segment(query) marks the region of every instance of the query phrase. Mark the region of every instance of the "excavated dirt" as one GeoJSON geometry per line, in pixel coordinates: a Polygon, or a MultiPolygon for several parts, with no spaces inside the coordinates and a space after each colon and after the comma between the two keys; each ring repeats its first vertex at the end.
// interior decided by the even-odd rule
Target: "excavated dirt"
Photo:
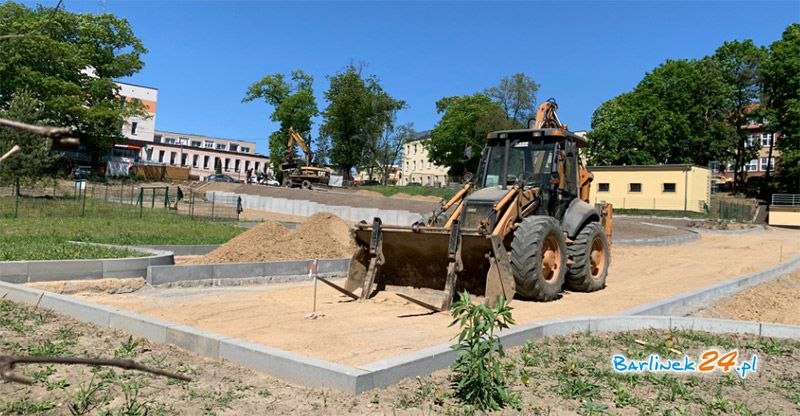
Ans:
{"type": "Polygon", "coordinates": [[[43,282],[31,283],[27,285],[37,289],[63,294],[89,293],[121,294],[134,292],[142,288],[145,284],[144,278],[107,278],[105,279],[94,279],[65,281],[43,282]]]}
{"type": "Polygon", "coordinates": [[[324,213],[319,213],[310,217],[297,228],[291,230],[276,222],[266,222],[258,225],[236,237],[205,256],[190,260],[186,264],[233,263],[287,260],[349,258],[356,248],[350,237],[350,225],[335,215],[324,213]]]}
{"type": "MultiPolygon", "coordinates": [[[[314,320],[304,318],[313,310],[314,287],[307,282],[301,284],[220,288],[155,289],[146,288],[130,294],[111,295],[92,293],[75,295],[83,299],[156,317],[310,356],[350,365],[361,365],[451,341],[458,329],[449,326],[451,319],[448,314],[434,314],[389,292],[382,292],[367,302],[354,302],[320,283],[316,291],[316,312],[324,316],[314,320]]],[[[705,287],[773,266],[800,254],[800,233],[791,230],[769,229],[759,233],[739,235],[702,234],[700,240],[673,246],[612,246],[612,261],[606,289],[591,293],[565,292],[559,300],[543,303],[516,299],[511,303],[516,324],[580,316],[602,316],[621,312],[637,306],[705,287]]]]}
{"type": "Polygon", "coordinates": [[[800,308],[797,304],[797,300],[800,299],[800,271],[795,273],[758,285],[708,307],[696,312],[694,316],[729,319],[800,325],[800,308]]]}

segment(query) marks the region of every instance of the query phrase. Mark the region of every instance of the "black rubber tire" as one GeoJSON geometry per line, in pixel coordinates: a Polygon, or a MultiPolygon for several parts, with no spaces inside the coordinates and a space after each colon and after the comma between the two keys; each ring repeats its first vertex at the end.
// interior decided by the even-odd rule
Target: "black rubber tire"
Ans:
{"type": "Polygon", "coordinates": [[[308,189],[308,190],[312,189],[312,185],[310,181],[308,180],[303,180],[301,184],[301,188],[304,189],[308,189]]]}
{"type": "Polygon", "coordinates": [[[566,243],[562,232],[557,221],[550,217],[537,216],[524,219],[515,230],[511,246],[511,264],[516,286],[516,293],[523,297],[541,301],[548,301],[557,299],[564,283],[566,268],[566,243]],[[548,237],[558,245],[558,267],[548,280],[542,270],[543,248],[548,237]]]}
{"type": "Polygon", "coordinates": [[[603,289],[605,285],[610,258],[610,253],[607,235],[600,223],[593,222],[586,225],[577,236],[573,244],[568,247],[568,254],[573,262],[566,274],[566,281],[567,287],[576,292],[591,292],[603,289]],[[594,276],[592,272],[591,254],[595,244],[599,244],[603,251],[601,260],[602,264],[597,269],[594,276]]]}

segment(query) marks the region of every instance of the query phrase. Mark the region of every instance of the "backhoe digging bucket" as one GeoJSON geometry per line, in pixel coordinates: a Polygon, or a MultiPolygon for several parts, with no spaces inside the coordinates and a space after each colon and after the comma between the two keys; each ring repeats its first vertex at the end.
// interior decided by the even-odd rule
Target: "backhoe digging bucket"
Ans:
{"type": "Polygon", "coordinates": [[[367,299],[377,291],[388,290],[400,293],[405,298],[433,310],[442,311],[449,309],[455,293],[465,290],[472,294],[486,297],[488,303],[494,304],[499,294],[510,300],[514,293],[514,281],[502,241],[496,241],[496,248],[491,239],[470,230],[462,231],[456,221],[450,228],[430,227],[411,227],[383,226],[377,217],[371,226],[367,224],[359,224],[353,231],[358,248],[351,260],[345,290],[359,294],[361,299],[367,299]],[[501,255],[494,254],[501,249],[501,255]]]}

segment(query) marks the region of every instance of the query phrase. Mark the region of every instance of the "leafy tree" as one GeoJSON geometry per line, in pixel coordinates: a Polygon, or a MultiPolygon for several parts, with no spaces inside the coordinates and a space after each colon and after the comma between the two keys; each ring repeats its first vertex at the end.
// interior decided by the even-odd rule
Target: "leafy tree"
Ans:
{"type": "Polygon", "coordinates": [[[113,142],[125,140],[121,133],[124,120],[129,115],[143,115],[140,105],[118,99],[118,87],[112,80],[133,75],[144,66],[139,57],[147,51],[133,32],[127,20],[118,18],[110,14],[82,14],[42,8],[31,9],[13,2],[0,3],[0,106],[7,107],[15,94],[25,91],[43,103],[41,116],[56,125],[74,127],[82,145],[95,161],[108,152],[113,142]]]}
{"type": "Polygon", "coordinates": [[[747,119],[752,116],[755,108],[754,104],[758,99],[760,94],[759,75],[759,67],[766,55],[766,50],[755,45],[750,39],[741,42],[739,41],[726,42],[718,48],[711,58],[716,64],[719,71],[728,90],[725,99],[728,112],[725,123],[733,129],[732,136],[733,144],[730,149],[733,162],[735,182],[735,189],[742,189],[745,177],[743,168],[748,161],[756,157],[760,143],[748,143],[748,132],[743,127],[748,124],[747,119]]]}
{"type": "Polygon", "coordinates": [[[800,193],[800,24],[794,23],[784,31],[781,39],[771,44],[768,56],[761,65],[762,87],[766,102],[768,127],[770,131],[781,133],[776,146],[782,151],[778,173],[783,186],[789,192],[800,193]]]}
{"type": "Polygon", "coordinates": [[[725,98],[728,90],[716,65],[712,60],[705,58],[700,60],[669,60],[646,75],[633,91],[603,104],[594,112],[592,124],[593,131],[589,133],[591,159],[594,164],[614,164],[691,163],[705,166],[711,161],[724,159],[728,153],[731,141],[730,127],[725,123],[728,112],[725,98]]]}
{"type": "Polygon", "coordinates": [[[461,175],[465,170],[475,172],[481,151],[486,144],[486,136],[489,132],[514,127],[515,121],[507,119],[507,115],[500,105],[484,94],[477,93],[473,95],[448,97],[440,99],[436,104],[437,111],[443,115],[431,132],[431,138],[422,143],[428,150],[430,160],[439,165],[450,167],[450,175],[461,175]]]}
{"type": "Polygon", "coordinates": [[[406,107],[406,103],[392,97],[384,90],[375,76],[362,77],[361,70],[354,65],[349,65],[345,69],[330,77],[330,86],[325,95],[328,105],[323,114],[325,122],[320,128],[321,134],[327,136],[331,142],[330,160],[341,169],[345,177],[350,179],[352,167],[364,165],[364,161],[370,158],[369,150],[375,147],[374,143],[379,140],[384,129],[390,122],[395,112],[406,107]]]}
{"type": "MultiPolygon", "coordinates": [[[[274,108],[269,120],[280,123],[280,129],[269,135],[269,153],[275,172],[279,171],[281,165],[285,160],[289,135],[289,128],[291,127],[309,141],[308,145],[311,146],[310,134],[312,125],[312,118],[319,114],[312,88],[313,82],[313,77],[299,69],[291,72],[288,81],[284,74],[278,73],[266,76],[249,87],[243,102],[251,102],[257,100],[262,100],[274,108]]],[[[289,149],[293,155],[297,149],[289,149]]]]}
{"type": "MultiPolygon", "coordinates": [[[[0,127],[0,154],[4,154],[15,145],[19,145],[22,149],[0,164],[0,180],[10,180],[14,178],[36,179],[49,169],[55,160],[50,154],[51,140],[32,133],[6,127],[0,127]]],[[[44,114],[44,104],[26,92],[14,94],[6,109],[0,109],[0,117],[35,125],[40,124],[47,124],[44,114]]]]}
{"type": "Polygon", "coordinates": [[[507,76],[502,79],[499,85],[486,89],[484,93],[499,103],[502,108],[506,113],[508,119],[516,121],[521,127],[525,126],[529,118],[535,115],[536,111],[536,96],[539,86],[533,79],[523,73],[516,73],[511,76],[507,76]]]}
{"type": "Polygon", "coordinates": [[[382,175],[382,184],[387,185],[392,167],[398,164],[403,145],[408,141],[414,138],[416,134],[411,123],[400,125],[396,125],[394,116],[391,122],[386,125],[383,132],[376,141],[372,142],[369,149],[370,159],[366,161],[370,179],[372,179],[373,168],[378,169],[382,175]]]}

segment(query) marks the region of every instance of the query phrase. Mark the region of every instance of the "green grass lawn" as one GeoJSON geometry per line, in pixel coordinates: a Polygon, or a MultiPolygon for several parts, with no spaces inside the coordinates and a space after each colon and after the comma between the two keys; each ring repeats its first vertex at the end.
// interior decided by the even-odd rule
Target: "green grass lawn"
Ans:
{"type": "Polygon", "coordinates": [[[380,193],[386,196],[391,196],[398,193],[403,193],[411,195],[436,196],[444,199],[448,199],[454,195],[459,189],[447,188],[440,188],[421,186],[393,186],[371,185],[369,186],[362,186],[357,189],[371,191],[380,193]]]}
{"type": "Polygon", "coordinates": [[[142,219],[138,208],[87,199],[85,209],[78,201],[54,199],[26,200],[19,205],[18,218],[13,218],[15,206],[13,198],[0,198],[0,261],[82,259],[123,257],[137,255],[125,250],[69,244],[69,240],[76,241],[128,245],[205,244],[222,244],[245,230],[230,222],[196,220],[162,209],[144,209],[142,219]]]}

